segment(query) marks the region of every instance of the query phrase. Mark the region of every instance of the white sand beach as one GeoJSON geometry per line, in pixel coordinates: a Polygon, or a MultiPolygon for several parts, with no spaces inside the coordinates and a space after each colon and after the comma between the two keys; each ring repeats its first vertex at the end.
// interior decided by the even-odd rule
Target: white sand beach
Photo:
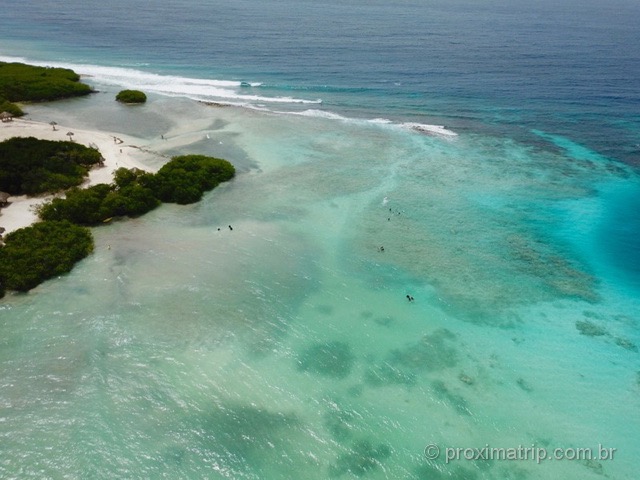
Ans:
{"type": "MultiPolygon", "coordinates": [[[[0,141],[15,137],[33,137],[49,140],[69,140],[68,132],[73,132],[72,141],[88,146],[94,145],[99,149],[105,161],[103,167],[96,167],[90,171],[88,179],[82,186],[89,186],[101,183],[111,183],[113,176],[113,172],[119,167],[132,168],[138,168],[150,171],[157,170],[150,165],[157,162],[145,162],[145,157],[155,157],[160,156],[138,148],[142,141],[133,137],[111,134],[107,132],[84,130],[66,127],[62,125],[55,125],[55,131],[50,124],[23,119],[14,119],[13,121],[0,124],[0,141]]],[[[50,195],[37,197],[17,196],[10,197],[8,206],[0,210],[0,227],[5,227],[5,234],[15,230],[29,225],[36,221],[35,207],[53,197],[50,195]]]]}

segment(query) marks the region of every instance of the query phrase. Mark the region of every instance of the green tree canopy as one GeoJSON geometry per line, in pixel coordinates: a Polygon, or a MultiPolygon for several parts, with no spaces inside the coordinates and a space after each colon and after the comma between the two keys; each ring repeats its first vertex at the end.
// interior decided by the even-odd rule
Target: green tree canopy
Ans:
{"type": "Polygon", "coordinates": [[[235,174],[235,170],[232,164],[225,160],[201,155],[184,155],[174,157],[158,171],[153,180],[152,185],[156,195],[161,201],[166,202],[182,204],[194,203],[200,200],[204,192],[215,188],[219,183],[230,180],[235,174]]]}
{"type": "Polygon", "coordinates": [[[7,235],[6,246],[0,249],[0,298],[8,290],[27,291],[47,279],[69,271],[75,262],[89,254],[93,248],[93,241],[90,231],[79,225],[96,225],[113,216],[136,216],[147,212],[158,206],[161,200],[185,204],[199,200],[204,192],[233,177],[235,173],[234,167],[225,160],[199,155],[186,155],[173,158],[154,175],[137,169],[117,169],[112,184],[99,184],[86,189],[72,188],[66,192],[66,198],[57,198],[39,207],[38,214],[43,221],[7,235]]]}
{"type": "Polygon", "coordinates": [[[77,261],[87,256],[93,249],[93,239],[89,229],[74,225],[69,222],[40,222],[31,226],[17,230],[7,235],[5,239],[5,246],[0,249],[0,290],[28,291],[47,279],[69,272],[77,261]]]}
{"type": "Polygon", "coordinates": [[[121,90],[116,96],[116,100],[122,103],[135,104],[145,103],[147,99],[146,95],[144,92],[137,90],[121,90]]]}
{"type": "Polygon", "coordinates": [[[137,170],[128,170],[120,167],[115,174],[115,181],[111,184],[99,184],[85,189],[73,188],[66,192],[66,198],[57,198],[40,206],[37,213],[41,219],[47,221],[55,221],[66,220],[81,225],[97,225],[112,217],[121,216],[139,216],[157,207],[160,203],[150,188],[139,182],[139,178],[145,178],[150,174],[137,170]]]}
{"type": "Polygon", "coordinates": [[[0,62],[0,97],[10,102],[20,102],[29,101],[34,102],[47,101],[89,94],[93,91],[91,87],[79,81],[81,77],[71,69],[32,66],[21,63],[14,63],[0,62]]]}
{"type": "Polygon", "coordinates": [[[0,96],[0,113],[5,112],[5,111],[17,117],[23,116],[24,114],[23,110],[17,105],[8,101],[0,96]]]}
{"type": "Polygon", "coordinates": [[[31,137],[14,137],[0,143],[0,191],[5,191],[14,195],[26,194],[31,195],[47,192],[53,192],[79,185],[84,179],[92,166],[104,161],[98,149],[88,147],[69,141],[56,141],[42,140],[31,137]]]}

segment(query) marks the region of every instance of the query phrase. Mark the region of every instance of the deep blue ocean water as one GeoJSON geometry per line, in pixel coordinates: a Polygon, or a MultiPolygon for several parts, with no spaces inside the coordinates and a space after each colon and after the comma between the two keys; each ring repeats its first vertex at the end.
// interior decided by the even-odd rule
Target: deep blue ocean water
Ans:
{"type": "Polygon", "coordinates": [[[640,6],[634,1],[589,2],[421,1],[358,1],[348,2],[277,1],[257,2],[246,0],[230,2],[206,1],[143,2],[118,0],[109,2],[71,0],[50,8],[37,1],[4,4],[0,25],[3,33],[3,53],[42,60],[130,67],[156,73],[208,79],[260,82],[263,86],[250,93],[267,96],[292,96],[310,100],[321,98],[325,109],[332,111],[416,119],[435,117],[461,128],[489,124],[499,130],[517,125],[525,130],[536,128],[567,136],[603,154],[626,162],[639,162],[640,54],[640,33],[637,28],[640,6]]]}
{"type": "Polygon", "coordinates": [[[0,0],[0,59],[73,67],[101,92],[90,97],[27,107],[31,119],[130,135],[146,150],[167,156],[194,152],[227,157],[237,165],[239,176],[190,207],[165,206],[144,217],[94,230],[97,251],[67,276],[47,282],[27,295],[11,295],[0,302],[0,478],[185,478],[586,479],[636,479],[638,469],[640,381],[640,3],[628,0],[568,2],[437,0],[322,2],[282,0],[71,1],[0,0]],[[603,459],[544,462],[427,458],[422,451],[429,443],[451,447],[610,447],[619,450],[615,461],[603,459]],[[150,95],[145,107],[130,109],[115,103],[112,95],[122,88],[140,88],[150,95]]]}

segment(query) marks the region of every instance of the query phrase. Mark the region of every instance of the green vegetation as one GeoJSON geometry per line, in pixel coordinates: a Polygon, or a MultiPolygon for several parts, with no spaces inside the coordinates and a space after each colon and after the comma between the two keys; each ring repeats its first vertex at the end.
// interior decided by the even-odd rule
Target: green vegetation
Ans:
{"type": "MultiPolygon", "coordinates": [[[[0,298],[6,290],[27,291],[49,278],[69,271],[75,262],[88,255],[93,250],[93,241],[90,231],[79,225],[97,225],[115,216],[139,216],[155,208],[163,201],[185,204],[198,201],[204,192],[233,177],[235,173],[234,166],[225,160],[199,155],[176,156],[155,175],[141,170],[120,168],[115,173],[113,183],[96,185],[87,189],[73,188],[66,191],[66,198],[57,198],[39,207],[38,214],[43,221],[11,233],[5,238],[6,246],[0,249],[0,298]]],[[[32,163],[42,156],[40,152],[51,152],[35,139],[14,138],[0,144],[0,148],[9,141],[10,146],[6,152],[15,154],[18,158],[28,157],[32,163]],[[28,154],[28,147],[34,145],[41,147],[28,154]],[[27,152],[17,153],[23,144],[27,152]]],[[[25,181],[15,180],[12,168],[20,169],[18,163],[13,162],[4,170],[0,170],[0,181],[6,181],[6,186],[25,185],[25,181]]],[[[77,160],[83,156],[71,150],[57,151],[56,155],[46,163],[57,165],[60,158],[71,158],[76,166],[87,167],[85,163],[77,160]]],[[[53,144],[64,144],[70,148],[80,146],[71,142],[47,142],[53,144]]],[[[57,185],[52,180],[42,184],[57,185]]],[[[64,175],[56,172],[54,179],[64,175]]],[[[67,167],[70,171],[75,172],[75,168],[67,167]]],[[[35,166],[29,171],[38,171],[35,166]]],[[[27,171],[23,176],[30,178],[27,171]]]]}
{"type": "Polygon", "coordinates": [[[0,96],[0,113],[7,112],[11,114],[16,117],[24,116],[23,110],[17,105],[8,101],[0,96]]]}
{"type": "Polygon", "coordinates": [[[81,184],[92,166],[101,163],[103,159],[99,151],[70,141],[56,141],[42,140],[31,137],[24,138],[15,137],[0,143],[0,191],[4,191],[14,195],[34,195],[46,192],[54,192],[81,184]]]}
{"type": "Polygon", "coordinates": [[[74,188],[66,191],[66,198],[57,198],[39,207],[38,214],[41,219],[47,221],[55,221],[66,220],[81,225],[95,225],[101,223],[110,218],[118,216],[139,216],[157,207],[161,203],[154,195],[152,190],[146,185],[153,175],[139,170],[129,170],[121,168],[116,171],[115,180],[111,185],[100,184],[84,189],[74,188]]]}
{"type": "MultiPolygon", "coordinates": [[[[4,102],[23,102],[28,101],[32,102],[47,101],[78,96],[86,95],[93,92],[91,87],[79,81],[80,77],[71,69],[32,66],[20,63],[12,63],[0,62],[0,105],[4,102]]],[[[3,110],[11,111],[11,105],[3,110]]]]}
{"type": "Polygon", "coordinates": [[[90,231],[86,228],[74,225],[68,222],[40,222],[31,226],[17,230],[7,235],[5,239],[6,245],[0,249],[0,296],[4,295],[4,290],[28,291],[47,279],[69,272],[75,263],[88,255],[93,249],[93,241],[90,231]]]}
{"type": "MultiPolygon", "coordinates": [[[[93,249],[93,239],[90,231],[81,225],[95,225],[117,216],[139,216],[155,208],[163,201],[184,204],[192,203],[201,199],[203,193],[232,178],[235,174],[235,168],[225,160],[199,155],[176,156],[155,175],[137,170],[118,169],[112,184],[103,184],[84,189],[77,188],[87,175],[90,168],[104,161],[99,151],[70,141],[53,141],[15,137],[0,143],[0,190],[15,195],[34,195],[68,189],[65,199],[58,198],[40,207],[38,214],[43,221],[11,233],[4,238],[5,246],[0,249],[0,298],[7,290],[28,291],[46,279],[68,272],[77,261],[87,256],[93,249]]],[[[90,94],[93,89],[80,81],[79,75],[69,69],[30,66],[25,64],[0,62],[0,111],[20,116],[25,114],[15,102],[32,102],[53,100],[90,94]]],[[[145,103],[147,97],[142,91],[122,90],[115,99],[124,103],[145,103]]]]}
{"type": "Polygon", "coordinates": [[[132,104],[140,104],[146,102],[147,98],[144,92],[137,90],[122,90],[116,95],[116,100],[123,103],[132,104]]]}
{"type": "Polygon", "coordinates": [[[158,199],[164,202],[183,204],[193,203],[200,200],[204,192],[213,189],[222,182],[230,180],[235,174],[235,169],[228,161],[202,155],[184,155],[175,157],[161,168],[155,176],[151,185],[155,192],[158,199]]]}
{"type": "Polygon", "coordinates": [[[114,181],[111,185],[101,184],[85,189],[74,188],[66,191],[66,198],[58,198],[40,206],[38,212],[40,219],[48,221],[65,220],[82,225],[96,225],[110,218],[120,216],[139,216],[157,207],[162,202],[185,204],[196,202],[200,200],[204,192],[212,189],[220,183],[231,179],[235,173],[235,167],[225,160],[199,155],[176,156],[161,168],[156,175],[135,169],[131,170],[120,168],[115,172],[114,181]]]}
{"type": "Polygon", "coordinates": [[[86,189],[72,188],[66,192],[66,198],[57,198],[48,203],[41,205],[38,211],[41,220],[52,221],[66,220],[81,225],[94,225],[99,224],[110,218],[120,216],[139,216],[157,207],[162,202],[185,204],[196,202],[200,200],[204,192],[212,189],[220,183],[231,179],[235,173],[235,167],[225,160],[199,155],[176,156],[154,175],[137,169],[130,170],[123,168],[116,170],[113,184],[100,184],[86,189]]]}

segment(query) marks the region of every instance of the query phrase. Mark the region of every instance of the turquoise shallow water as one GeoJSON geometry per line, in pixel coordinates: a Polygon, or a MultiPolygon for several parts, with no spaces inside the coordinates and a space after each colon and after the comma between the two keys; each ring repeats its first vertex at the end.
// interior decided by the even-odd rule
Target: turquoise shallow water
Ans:
{"type": "MultiPolygon", "coordinates": [[[[638,423],[638,295],[631,271],[619,276],[620,265],[608,260],[621,248],[614,243],[610,252],[600,249],[601,235],[610,235],[611,191],[634,196],[638,177],[628,168],[601,158],[583,158],[486,135],[428,136],[392,126],[314,118],[211,107],[153,96],[145,109],[127,113],[145,148],[160,152],[179,138],[188,144],[169,150],[228,155],[242,168],[238,177],[190,207],[166,206],[142,218],[95,229],[97,250],[69,275],[46,283],[28,295],[8,297],[2,304],[1,390],[3,455],[0,467],[5,477],[54,477],[63,472],[73,477],[288,478],[600,478],[602,471],[613,478],[634,478],[638,423]],[[523,446],[618,448],[616,461],[462,461],[426,460],[422,449],[432,442],[442,447],[523,446]]],[[[32,119],[45,121],[54,114],[68,125],[113,126],[110,111],[102,109],[105,96],[30,108],[32,119]]]]}
{"type": "Polygon", "coordinates": [[[148,167],[157,167],[173,154],[200,153],[228,158],[240,174],[191,207],[165,206],[145,216],[95,229],[96,251],[66,276],[47,282],[27,295],[10,295],[0,302],[0,474],[1,478],[486,479],[635,479],[638,465],[640,382],[638,166],[637,7],[633,2],[562,4],[432,2],[426,6],[412,1],[340,5],[270,0],[265,3],[185,0],[151,8],[145,2],[65,2],[54,9],[26,0],[0,15],[0,56],[73,66],[101,91],[90,97],[27,107],[31,119],[136,136],[136,146],[159,154],[148,167]],[[447,448],[594,448],[593,460],[446,460],[447,448]],[[142,88],[150,94],[146,106],[128,109],[112,100],[123,87],[142,88]],[[614,460],[597,458],[598,447],[617,449],[614,460]],[[432,443],[441,449],[439,458],[428,458],[423,450],[432,443]]]}

